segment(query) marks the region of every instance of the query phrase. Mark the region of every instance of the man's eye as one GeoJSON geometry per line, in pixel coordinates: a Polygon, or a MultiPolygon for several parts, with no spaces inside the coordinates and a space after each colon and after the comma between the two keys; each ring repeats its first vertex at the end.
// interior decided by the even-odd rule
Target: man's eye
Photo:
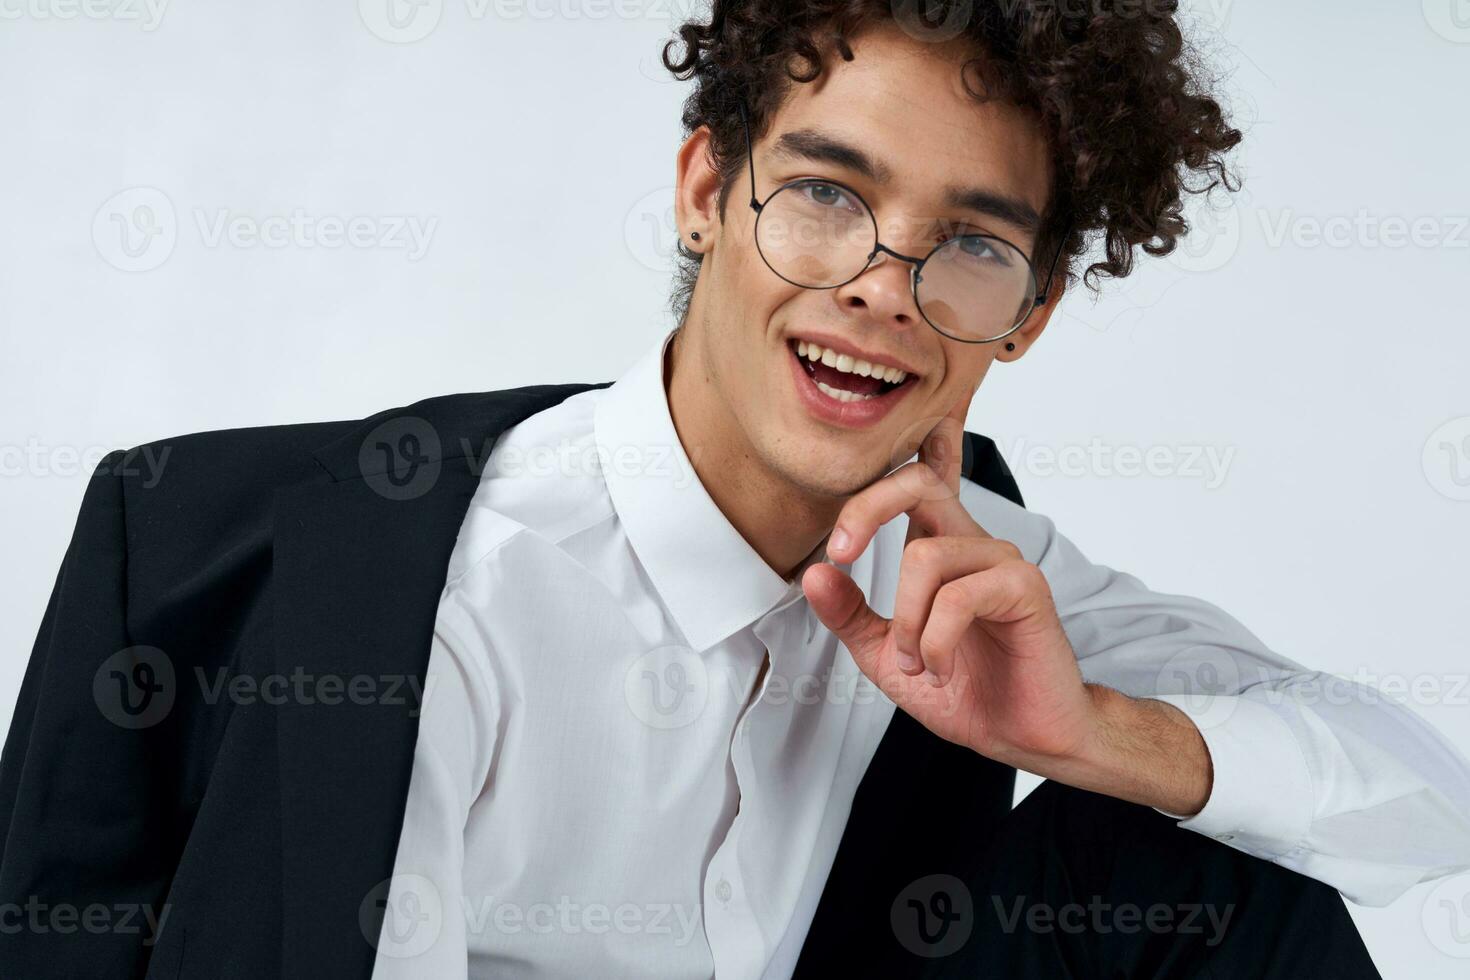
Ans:
{"type": "Polygon", "coordinates": [[[815,182],[803,186],[805,191],[814,202],[824,207],[840,208],[838,207],[853,208],[855,204],[848,195],[835,185],[815,182]]]}
{"type": "Polygon", "coordinates": [[[968,259],[983,263],[1009,266],[1011,262],[1008,250],[1001,247],[993,240],[986,235],[960,235],[956,248],[968,259]]]}

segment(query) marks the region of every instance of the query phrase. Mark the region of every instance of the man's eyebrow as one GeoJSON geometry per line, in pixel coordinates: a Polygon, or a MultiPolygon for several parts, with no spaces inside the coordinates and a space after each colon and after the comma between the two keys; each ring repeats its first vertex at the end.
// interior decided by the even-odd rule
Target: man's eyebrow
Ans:
{"type": "MultiPolygon", "coordinates": [[[[861,149],[837,137],[807,128],[784,133],[772,144],[772,155],[780,158],[832,164],[844,168],[880,185],[892,183],[892,171],[882,162],[861,149]]],[[[952,186],[945,187],[944,202],[946,207],[968,210],[993,217],[1032,234],[1039,229],[1042,220],[1036,209],[1022,199],[980,188],[952,186]]]]}

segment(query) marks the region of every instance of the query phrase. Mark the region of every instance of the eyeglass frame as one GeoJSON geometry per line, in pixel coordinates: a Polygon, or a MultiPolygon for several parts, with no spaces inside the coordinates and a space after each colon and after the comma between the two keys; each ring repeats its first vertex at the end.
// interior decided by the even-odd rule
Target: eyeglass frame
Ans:
{"type": "MultiPolygon", "coordinates": [[[[1036,283],[1034,263],[1025,251],[1002,237],[987,233],[961,236],[936,244],[922,259],[905,255],[890,248],[879,240],[876,215],[870,204],[854,189],[834,179],[820,178],[820,182],[831,185],[851,194],[863,205],[874,225],[874,246],[862,268],[847,280],[828,286],[809,286],[789,280],[773,267],[760,248],[756,235],[757,251],[768,268],[784,281],[809,289],[833,289],[851,283],[871,268],[875,257],[881,252],[911,264],[911,290],[916,308],[931,327],[943,336],[961,343],[994,343],[1004,339],[1022,327],[1036,310],[1047,302],[1066,241],[1072,231],[1070,223],[1062,235],[1045,284],[1035,296],[1030,306],[1011,328],[996,337],[979,340],[956,337],[947,333],[929,318],[918,298],[917,289],[922,268],[941,247],[965,237],[980,237],[994,239],[1014,250],[1026,263],[1029,278],[1036,283]]],[[[815,180],[817,178],[798,178],[784,183],[761,201],[756,196],[753,141],[745,101],[741,98],[739,105],[746,140],[751,186],[750,206],[757,216],[757,223],[766,204],[786,188],[815,180]]]]}

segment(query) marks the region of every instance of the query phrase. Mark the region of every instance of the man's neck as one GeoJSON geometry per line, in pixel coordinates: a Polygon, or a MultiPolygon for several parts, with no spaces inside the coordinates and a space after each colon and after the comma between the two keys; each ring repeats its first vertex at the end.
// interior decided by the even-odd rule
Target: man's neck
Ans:
{"type": "Polygon", "coordinates": [[[700,481],[724,516],[771,568],[786,579],[818,549],[822,548],[844,501],[803,492],[768,469],[746,445],[743,433],[721,404],[710,397],[696,353],[687,348],[688,332],[682,328],[664,350],[663,382],[676,433],[700,481]]]}

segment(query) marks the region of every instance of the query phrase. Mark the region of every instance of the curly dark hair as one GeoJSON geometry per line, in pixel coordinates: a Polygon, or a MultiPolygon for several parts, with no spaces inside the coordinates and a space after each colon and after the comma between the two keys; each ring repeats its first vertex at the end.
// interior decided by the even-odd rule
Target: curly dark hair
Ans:
{"type": "MultiPolygon", "coordinates": [[[[748,107],[753,138],[759,139],[791,86],[819,78],[825,53],[854,60],[848,41],[870,25],[896,19],[915,36],[936,22],[946,26],[945,37],[962,37],[976,46],[963,74],[966,91],[976,99],[1001,98],[1033,111],[1041,121],[1054,161],[1054,185],[1036,247],[1038,271],[1048,269],[1059,247],[1062,251],[1061,273],[1075,280],[1074,259],[1100,237],[1105,258],[1088,266],[1081,279],[1096,292],[1098,276],[1125,277],[1133,268],[1135,245],[1154,256],[1168,255],[1187,231],[1181,194],[1239,189],[1224,157],[1242,138],[1207,89],[1208,78],[1175,21],[1177,0],[713,0],[708,23],[688,21],[662,49],[662,63],[677,79],[696,79],[681,116],[686,137],[702,125],[711,129],[711,159],[721,179],[718,209],[722,221],[733,184],[745,163],[745,143],[739,108],[742,97],[748,107]],[[907,9],[927,4],[924,22],[907,9]],[[670,49],[682,40],[684,55],[672,59],[670,49]]],[[[703,258],[680,243],[671,307],[679,324],[684,321],[703,258]]]]}

